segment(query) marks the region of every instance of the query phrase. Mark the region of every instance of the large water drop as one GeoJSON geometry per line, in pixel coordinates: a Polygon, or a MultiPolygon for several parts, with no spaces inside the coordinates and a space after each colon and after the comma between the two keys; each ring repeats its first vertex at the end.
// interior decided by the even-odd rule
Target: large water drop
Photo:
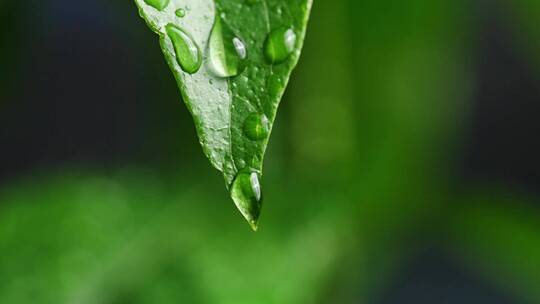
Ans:
{"type": "Polygon", "coordinates": [[[270,123],[267,117],[263,114],[251,114],[245,121],[243,127],[244,132],[249,139],[254,140],[261,140],[267,138],[270,132],[270,123]]]}
{"type": "Polygon", "coordinates": [[[242,39],[240,39],[224,21],[218,16],[215,21],[210,37],[208,50],[209,54],[208,58],[211,71],[218,77],[232,77],[237,75],[243,71],[246,66],[246,60],[248,55],[246,46],[242,39]]]}
{"type": "Polygon", "coordinates": [[[244,217],[255,231],[257,230],[259,217],[262,205],[262,198],[261,187],[259,181],[259,175],[255,172],[248,173],[244,172],[240,172],[234,180],[230,190],[231,196],[237,207],[244,217]]]}
{"type": "Polygon", "coordinates": [[[170,0],[144,0],[144,1],[147,5],[151,6],[160,11],[163,11],[169,4],[170,0]]]}
{"type": "Polygon", "coordinates": [[[166,31],[173,44],[175,50],[177,62],[185,73],[193,74],[198,71],[202,63],[202,57],[200,49],[191,36],[186,32],[177,26],[169,23],[166,27],[166,31]]]}
{"type": "Polygon", "coordinates": [[[267,60],[272,64],[281,63],[288,59],[296,47],[297,37],[294,31],[291,28],[281,27],[272,31],[268,36],[265,42],[264,51],[265,56],[267,60]]]}

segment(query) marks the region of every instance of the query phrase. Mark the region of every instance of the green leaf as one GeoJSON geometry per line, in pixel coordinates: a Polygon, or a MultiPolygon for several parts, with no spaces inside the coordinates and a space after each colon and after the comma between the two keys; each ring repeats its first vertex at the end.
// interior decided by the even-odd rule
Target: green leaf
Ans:
{"type": "Polygon", "coordinates": [[[254,229],[256,229],[261,206],[261,196],[259,182],[262,172],[263,159],[279,103],[289,79],[290,74],[298,61],[304,38],[312,0],[135,0],[141,15],[153,31],[160,36],[161,48],[176,79],[184,100],[192,115],[203,150],[213,166],[222,172],[235,204],[254,229]]]}

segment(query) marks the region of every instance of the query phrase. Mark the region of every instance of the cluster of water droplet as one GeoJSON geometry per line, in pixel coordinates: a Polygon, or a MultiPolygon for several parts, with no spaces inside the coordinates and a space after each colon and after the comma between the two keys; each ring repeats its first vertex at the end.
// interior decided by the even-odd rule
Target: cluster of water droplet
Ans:
{"type": "MultiPolygon", "coordinates": [[[[249,51],[243,39],[231,29],[224,19],[224,13],[216,15],[209,39],[206,59],[210,71],[218,78],[229,78],[237,76],[245,70],[248,64],[249,51]]],[[[238,208],[250,223],[255,230],[261,206],[261,192],[258,172],[241,172],[236,177],[231,186],[231,194],[238,208]]],[[[168,24],[165,28],[166,35],[170,38],[173,46],[178,64],[185,73],[192,74],[196,73],[201,67],[203,60],[201,49],[189,33],[175,24],[168,24]]],[[[297,35],[291,27],[277,27],[268,33],[263,45],[262,53],[267,63],[273,65],[286,62],[294,51],[297,43],[297,35]]],[[[266,139],[270,132],[270,122],[264,114],[254,113],[247,116],[242,129],[246,137],[253,141],[260,141],[266,139]]],[[[271,74],[267,84],[268,88],[261,87],[261,91],[268,90],[270,94],[276,95],[283,85],[279,76],[271,74]]],[[[171,0],[143,0],[146,4],[159,11],[163,11],[169,4],[171,0]]],[[[177,17],[182,18],[186,16],[186,8],[179,8],[174,12],[177,17]]],[[[259,0],[245,0],[248,5],[256,5],[259,0]]],[[[254,91],[252,95],[248,90],[246,98],[258,98],[254,91]]],[[[255,44],[250,40],[251,45],[255,44]]],[[[236,83],[232,82],[235,88],[236,83]]]]}
{"type": "MultiPolygon", "coordinates": [[[[244,42],[222,19],[221,14],[217,14],[209,40],[208,58],[211,69],[218,77],[233,77],[241,73],[245,66],[248,55],[248,50],[244,42]]],[[[191,74],[196,73],[202,64],[202,58],[200,48],[188,32],[173,24],[166,25],[167,34],[173,43],[179,64],[184,71],[191,74]]],[[[264,45],[264,54],[267,61],[271,64],[278,64],[283,62],[291,55],[295,48],[297,38],[293,29],[286,27],[280,27],[271,31],[266,38],[264,45]]],[[[162,12],[169,4],[171,0],[143,0],[146,4],[162,12]]],[[[175,12],[177,17],[182,18],[186,15],[186,8],[178,8],[175,12]]],[[[247,0],[248,5],[255,5],[259,0],[247,0]]]]}

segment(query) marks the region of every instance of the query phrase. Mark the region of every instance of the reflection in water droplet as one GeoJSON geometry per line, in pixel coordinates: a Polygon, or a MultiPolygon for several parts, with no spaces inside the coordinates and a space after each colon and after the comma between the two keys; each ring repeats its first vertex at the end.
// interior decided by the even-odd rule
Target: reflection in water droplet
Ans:
{"type": "Polygon", "coordinates": [[[292,29],[283,27],[272,31],[268,36],[265,42],[265,47],[264,51],[266,59],[271,63],[279,63],[283,62],[288,59],[291,54],[294,50],[296,45],[297,37],[295,33],[292,29]]]}
{"type": "Polygon", "coordinates": [[[267,117],[263,114],[251,114],[245,121],[243,127],[244,132],[249,139],[254,140],[262,140],[268,137],[270,130],[270,123],[267,117]]]}
{"type": "Polygon", "coordinates": [[[259,202],[260,201],[261,201],[262,196],[260,183],[259,182],[258,176],[256,173],[252,173],[250,176],[250,182],[253,192],[255,200],[259,202]]]}
{"type": "Polygon", "coordinates": [[[176,16],[181,18],[185,17],[186,13],[185,9],[181,8],[177,9],[175,12],[176,16]]]}
{"type": "Polygon", "coordinates": [[[235,36],[232,40],[236,53],[241,60],[246,59],[247,55],[247,50],[244,43],[238,38],[236,37],[235,36]]]}
{"type": "Polygon", "coordinates": [[[209,63],[211,71],[218,77],[232,77],[237,75],[245,69],[247,56],[247,49],[243,41],[238,37],[234,33],[221,18],[217,17],[210,36],[208,53],[209,51],[209,63]]]}
{"type": "Polygon", "coordinates": [[[255,231],[258,227],[258,221],[262,205],[262,193],[258,175],[255,171],[250,173],[240,172],[234,180],[230,190],[231,196],[237,207],[244,217],[255,231]]]}
{"type": "Polygon", "coordinates": [[[168,5],[170,1],[171,0],[144,0],[144,1],[147,5],[151,6],[160,11],[164,10],[168,5]]]}
{"type": "Polygon", "coordinates": [[[169,23],[166,27],[166,31],[173,44],[175,50],[177,62],[185,73],[193,74],[198,71],[202,63],[202,57],[201,52],[198,46],[190,35],[177,26],[169,23]]]}

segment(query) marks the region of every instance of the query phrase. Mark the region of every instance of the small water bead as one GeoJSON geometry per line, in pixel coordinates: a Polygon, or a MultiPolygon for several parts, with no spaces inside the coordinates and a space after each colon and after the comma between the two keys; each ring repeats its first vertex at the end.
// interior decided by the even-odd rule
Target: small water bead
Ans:
{"type": "Polygon", "coordinates": [[[245,134],[249,139],[254,140],[261,140],[265,139],[269,136],[270,130],[270,122],[267,117],[263,114],[259,114],[255,113],[248,116],[243,125],[243,130],[245,134]]]}
{"type": "Polygon", "coordinates": [[[232,41],[236,52],[238,56],[241,60],[243,60],[247,58],[247,50],[245,44],[239,38],[235,37],[234,37],[232,41]]]}
{"type": "Polygon", "coordinates": [[[242,159],[241,159],[237,161],[237,167],[243,168],[246,167],[246,162],[242,159]]]}
{"type": "Polygon", "coordinates": [[[166,27],[166,31],[173,44],[175,50],[177,62],[185,73],[193,74],[196,73],[199,69],[202,63],[202,55],[200,49],[191,36],[186,32],[177,26],[169,23],[166,27]]]}
{"type": "Polygon", "coordinates": [[[230,190],[231,196],[237,207],[244,217],[255,231],[258,227],[258,221],[262,205],[262,193],[258,174],[255,172],[241,172],[235,177],[230,190]]]}
{"type": "Polygon", "coordinates": [[[144,1],[147,5],[151,6],[160,11],[163,11],[169,4],[170,0],[144,0],[144,1]]]}
{"type": "Polygon", "coordinates": [[[264,52],[266,58],[268,62],[273,64],[281,63],[288,59],[294,50],[296,45],[297,37],[294,31],[290,28],[282,27],[272,31],[268,36],[265,42],[264,52]]]}
{"type": "Polygon", "coordinates": [[[210,36],[209,45],[209,61],[210,69],[217,77],[232,77],[238,75],[245,69],[247,61],[248,53],[247,49],[244,43],[221,18],[217,17],[210,36]]]}
{"type": "Polygon", "coordinates": [[[274,74],[269,77],[268,82],[268,91],[272,96],[276,96],[282,92],[284,85],[282,78],[279,76],[274,74]]]}
{"type": "Polygon", "coordinates": [[[177,17],[181,18],[185,17],[186,13],[186,10],[182,8],[180,8],[176,10],[175,13],[177,17]]]}

